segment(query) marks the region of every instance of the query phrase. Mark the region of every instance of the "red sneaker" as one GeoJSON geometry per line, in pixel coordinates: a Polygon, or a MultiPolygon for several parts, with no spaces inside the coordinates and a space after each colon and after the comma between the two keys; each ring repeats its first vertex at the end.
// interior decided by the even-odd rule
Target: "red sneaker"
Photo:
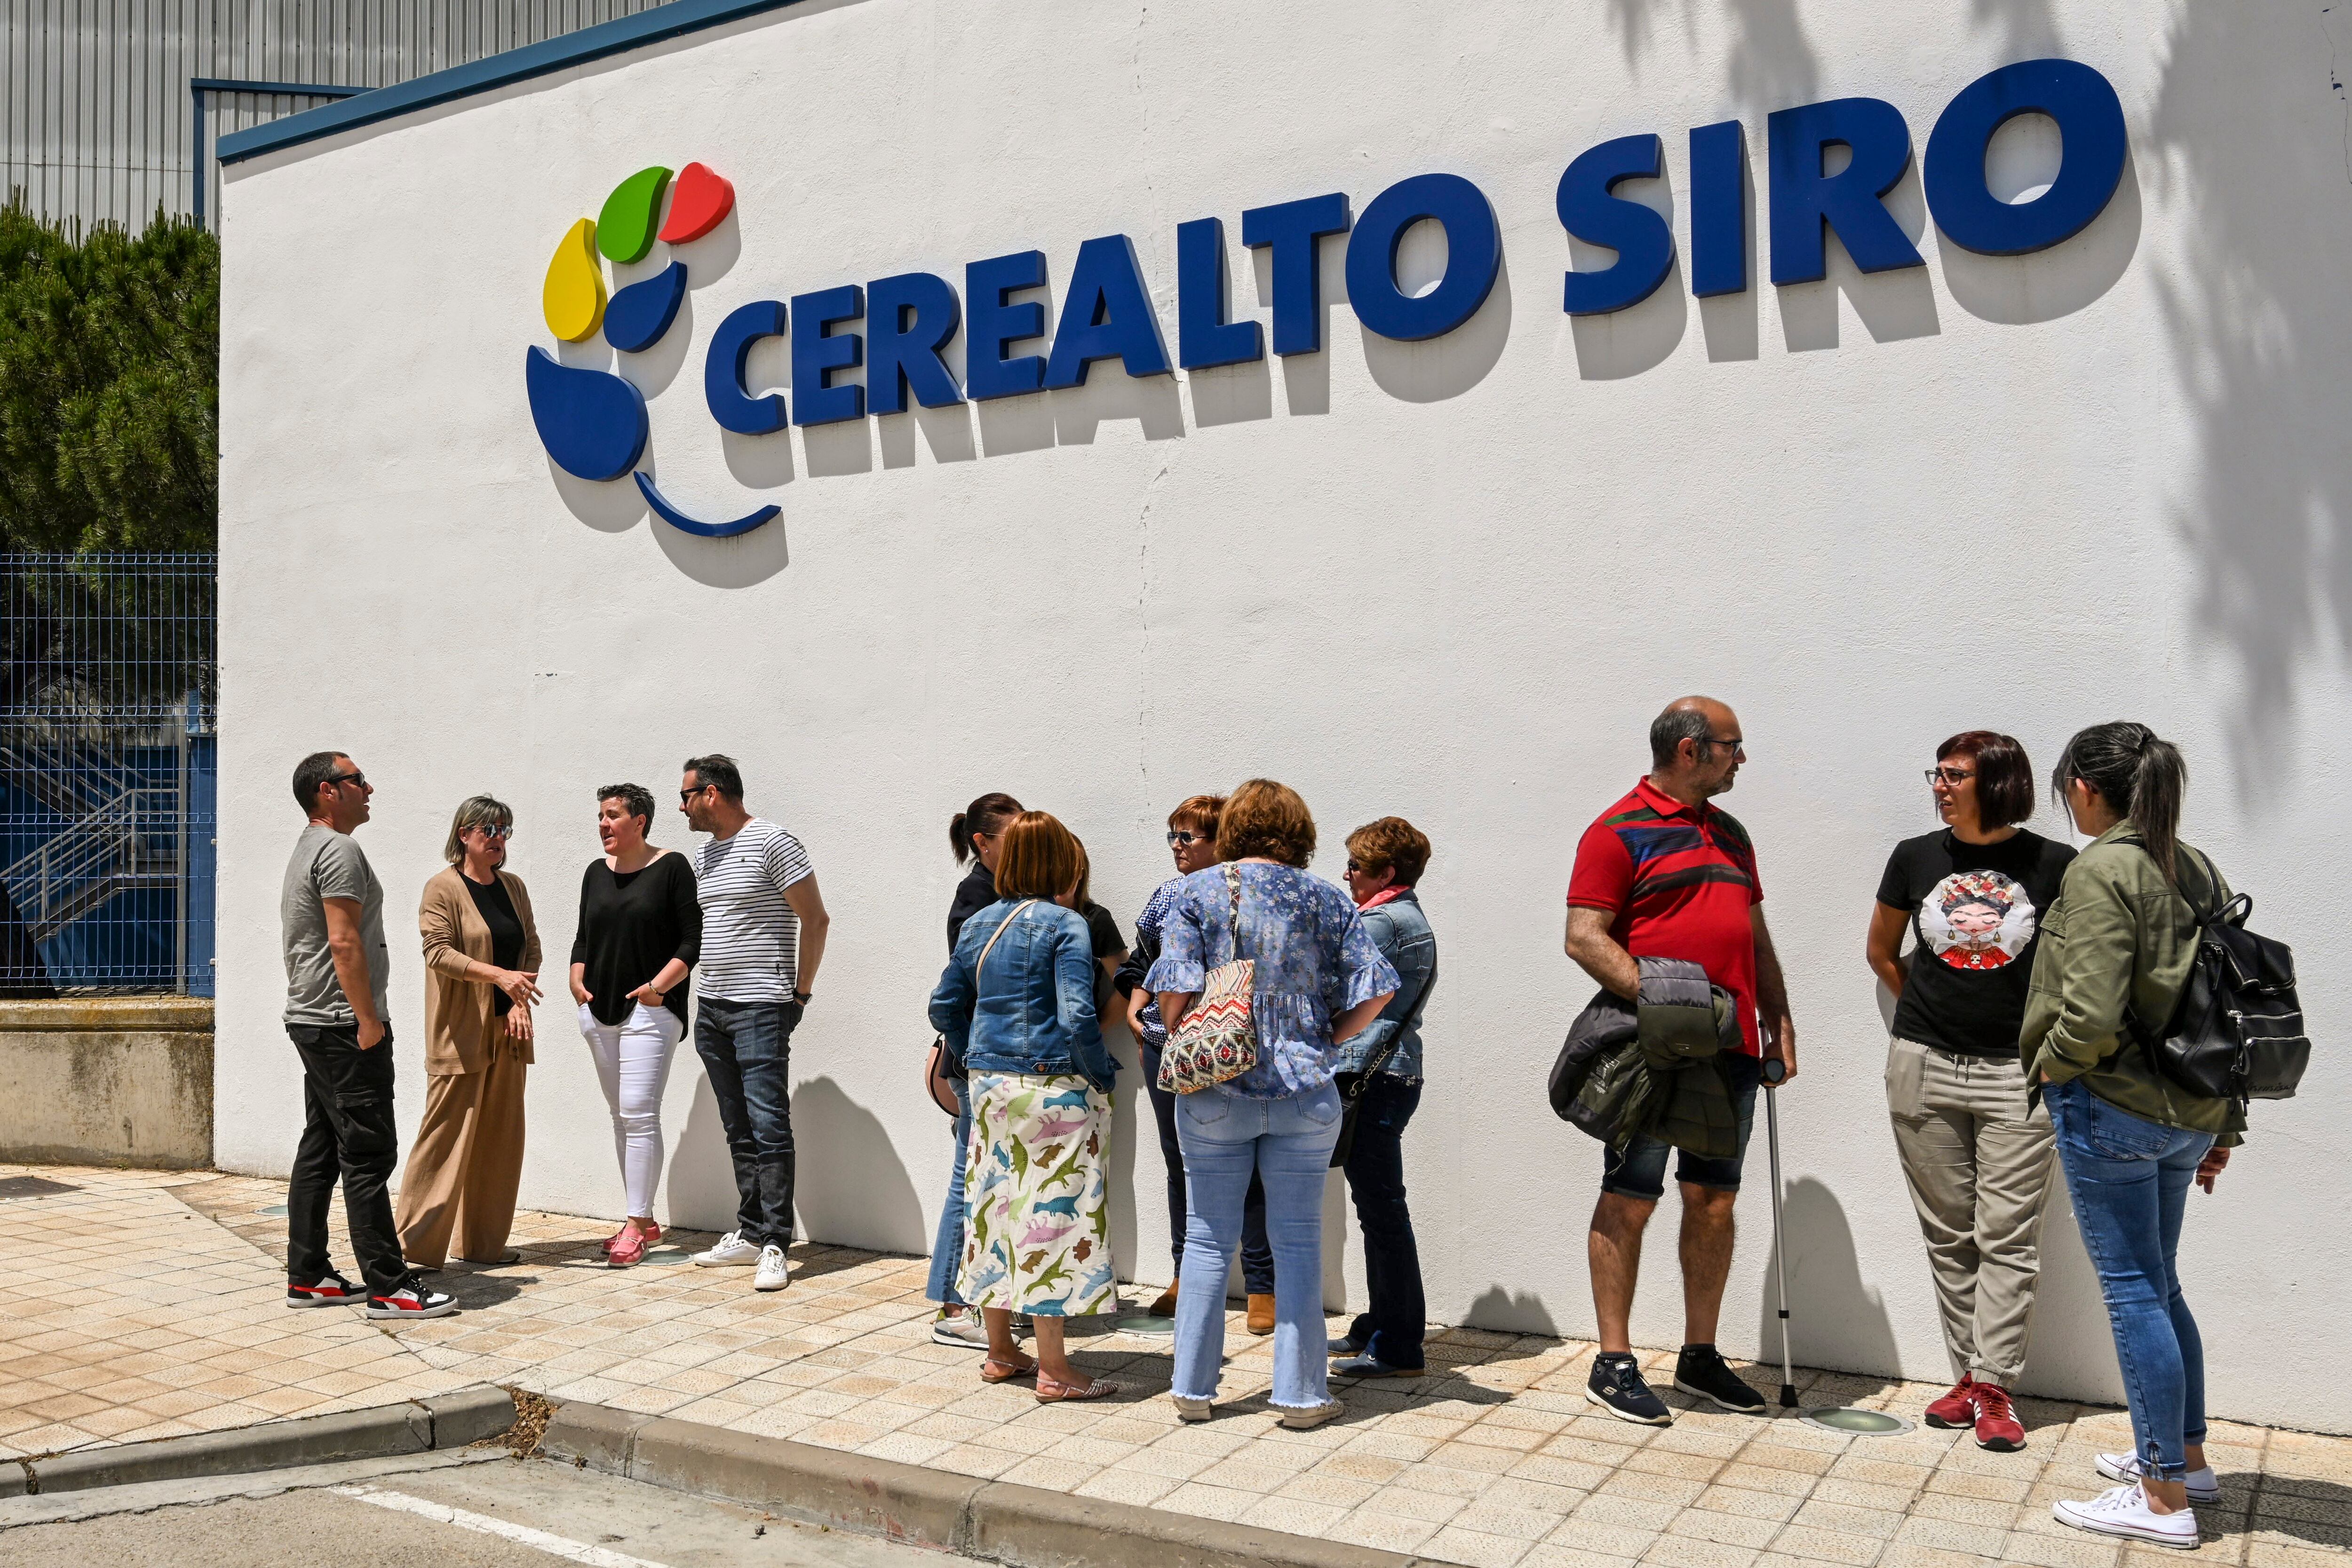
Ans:
{"type": "Polygon", "coordinates": [[[1976,1386],[1970,1375],[1965,1375],[1945,1395],[1928,1405],[1924,1412],[1927,1426],[1941,1429],[1961,1429],[1972,1426],[1976,1419],[1976,1409],[1971,1395],[1976,1386]]]}
{"type": "Polygon", "coordinates": [[[2013,1413],[2009,1394],[1999,1385],[1990,1383],[1973,1383],[1970,1389],[1975,1406],[1974,1435],[1980,1448],[2002,1453],[2020,1451],[2025,1445],[2025,1432],[2013,1413]]]}

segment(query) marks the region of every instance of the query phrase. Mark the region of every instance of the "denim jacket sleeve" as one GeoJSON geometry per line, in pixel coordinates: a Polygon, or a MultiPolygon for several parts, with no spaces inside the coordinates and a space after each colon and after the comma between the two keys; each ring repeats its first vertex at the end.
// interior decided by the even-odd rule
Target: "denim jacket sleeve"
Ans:
{"type": "Polygon", "coordinates": [[[1068,1043],[1073,1064],[1096,1088],[1109,1092],[1118,1067],[1103,1042],[1095,1004],[1097,967],[1085,922],[1060,922],[1052,937],[1058,1026],[1068,1043]]]}
{"type": "Polygon", "coordinates": [[[929,1006],[929,1019],[944,1039],[950,1057],[957,1061],[964,1061],[969,1051],[969,1036],[976,998],[972,979],[960,955],[950,958],[936,986],[929,1006]]]}

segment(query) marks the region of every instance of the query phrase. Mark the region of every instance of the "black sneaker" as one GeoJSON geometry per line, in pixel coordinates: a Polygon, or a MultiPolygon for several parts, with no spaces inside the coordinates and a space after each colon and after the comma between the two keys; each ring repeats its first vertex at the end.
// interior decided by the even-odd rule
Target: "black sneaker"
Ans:
{"type": "Polygon", "coordinates": [[[1647,1385],[1636,1359],[1629,1354],[1603,1354],[1595,1357],[1585,1395],[1588,1401],[1604,1408],[1614,1416],[1631,1422],[1658,1426],[1672,1425],[1672,1412],[1647,1385]]]}
{"type": "Polygon", "coordinates": [[[331,1271],[315,1281],[308,1283],[289,1280],[286,1304],[290,1308],[304,1309],[335,1305],[355,1304],[364,1300],[365,1292],[337,1273],[331,1271]]]}
{"type": "Polygon", "coordinates": [[[371,1294],[365,1311],[365,1317],[376,1320],[419,1320],[437,1318],[452,1314],[459,1310],[457,1302],[447,1293],[428,1290],[413,1278],[389,1294],[371,1294]]]}
{"type": "Polygon", "coordinates": [[[1733,1373],[1713,1344],[1685,1344],[1679,1355],[1673,1385],[1678,1390],[1738,1414],[1759,1415],[1767,1411],[1767,1399],[1733,1373]]]}
{"type": "Polygon", "coordinates": [[[1327,1340],[1327,1354],[1335,1358],[1360,1356],[1366,1349],[1366,1342],[1360,1341],[1350,1335],[1331,1337],[1327,1340]]]}

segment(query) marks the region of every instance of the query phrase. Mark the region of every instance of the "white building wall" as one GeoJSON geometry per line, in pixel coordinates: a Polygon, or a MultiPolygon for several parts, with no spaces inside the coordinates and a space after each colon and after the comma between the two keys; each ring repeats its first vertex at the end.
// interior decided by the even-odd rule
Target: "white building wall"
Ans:
{"type": "MultiPolygon", "coordinates": [[[[2023,0],[1890,15],[1882,5],[1496,0],[1457,5],[812,3],[236,167],[225,197],[220,1161],[282,1173],[301,1120],[297,1064],[278,1026],[278,885],[299,821],[286,779],[303,752],[348,747],[379,788],[364,844],[391,892],[403,1115],[422,1105],[421,967],[406,919],[458,799],[487,789],[519,808],[512,864],[533,886],[558,995],[598,784],[635,779],[665,800],[685,755],[721,747],[743,758],[752,805],[805,839],[836,924],[793,1066],[805,1234],[924,1251],[946,1182],[950,1139],[916,1085],[952,883],[945,819],[988,788],[1059,813],[1090,845],[1098,895],[1129,921],[1166,868],[1160,820],[1179,797],[1265,773],[1297,786],[1318,814],[1328,875],[1352,825],[1400,811],[1436,841],[1423,894],[1444,954],[1409,1166],[1433,1315],[1493,1326],[1591,1333],[1582,1239],[1601,1151],[1545,1108],[1543,1073],[1590,985],[1559,953],[1563,895],[1577,834],[1642,771],[1648,717],[1693,689],[1737,705],[1753,757],[1727,806],[1751,828],[1800,1024],[1803,1078],[1781,1095],[1799,1360],[1932,1379],[1947,1364],[1880,1092],[1886,1005],[1863,963],[1863,933],[1888,847],[1932,822],[1919,775],[1942,736],[1982,725],[2017,733],[2043,768],[2081,724],[2130,716],[2180,741],[2195,770],[2187,826],[2298,951],[2318,1061],[2302,1099],[2257,1108],[2253,1138],[2212,1197],[2193,1197],[2181,1268],[2205,1327],[2216,1415],[2352,1431],[2352,1395],[2273,1347],[2330,1343],[2347,1281],[2352,1102],[2336,1062],[2352,971],[2337,914],[2352,575],[2347,546],[2347,111],[2325,67],[2334,18],[2291,6],[2023,0]],[[1266,318],[1269,272],[1237,244],[1243,208],[1343,189],[1358,212],[1396,178],[1435,170],[1475,180],[1502,219],[1505,275],[1478,317],[1445,340],[1405,346],[1361,331],[1327,244],[1325,353],[1144,382],[1099,364],[1083,390],[722,442],[699,396],[709,329],[745,302],[1043,247],[1058,293],[1082,239],[1130,234],[1175,350],[1175,225],[1224,217],[1238,310],[1266,318]],[[1686,128],[1740,117],[1760,204],[1767,112],[1839,95],[1889,99],[1921,148],[1944,103],[1992,66],[2054,53],[2095,65],[2121,93],[2133,143],[2121,191],[2089,231],[2041,256],[2002,261],[1957,250],[1924,222],[1916,164],[1889,199],[1929,265],[1864,277],[1837,250],[1823,281],[1694,302],[1684,277],[1615,319],[1564,318],[1553,186],[1569,158],[1605,137],[1659,131],[1686,246],[1686,128]],[[702,159],[735,182],[737,215],[693,247],[690,306],[631,373],[653,396],[653,460],[672,499],[716,517],[774,498],[783,517],[740,541],[700,541],[648,518],[633,488],[558,476],[533,436],[520,375],[554,242],[635,168],[702,159]]],[[[609,1218],[621,1203],[604,1104],[562,1005],[544,1009],[522,1201],[609,1218]]],[[[2028,1383],[2055,1395],[2118,1396],[2096,1284],[2058,1200],[2028,1383]]],[[[711,1097],[685,1052],[670,1082],[665,1216],[710,1227],[733,1202],[711,1097]]],[[[1158,1146],[1122,1092],[1113,1191],[1121,1260],[1145,1281],[1168,1277],[1158,1146]]],[[[1722,1333],[1727,1350],[1771,1348],[1762,1180],[1752,1185],[1722,1333]]],[[[1652,1238],[1636,1341],[1678,1341],[1671,1200],[1652,1238]]],[[[2020,123],[1995,148],[1997,189],[2047,180],[2057,140],[2020,123]]],[[[1361,1291],[1339,1182],[1328,1205],[1330,1293],[1361,1291]]]]}

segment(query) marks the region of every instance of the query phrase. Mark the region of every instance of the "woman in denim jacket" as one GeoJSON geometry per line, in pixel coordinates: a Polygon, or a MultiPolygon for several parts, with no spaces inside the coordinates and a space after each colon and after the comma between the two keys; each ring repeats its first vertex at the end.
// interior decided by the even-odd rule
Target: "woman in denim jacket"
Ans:
{"type": "Polygon", "coordinates": [[[1399,973],[1400,987],[1376,1020],[1339,1049],[1336,1071],[1342,1086],[1358,1083],[1355,1133],[1343,1166],[1363,1236],[1368,1303],[1344,1337],[1330,1340],[1331,1375],[1343,1377],[1418,1376],[1424,1371],[1424,1295],[1402,1166],[1402,1136],[1421,1099],[1423,1074],[1420,1020],[1437,976],[1435,939],[1414,891],[1431,853],[1430,841],[1406,820],[1391,815],[1359,829],[1348,837],[1347,883],[1373,945],[1399,973]]]}
{"type": "Polygon", "coordinates": [[[1333,1082],[1336,1049],[1370,1023],[1399,988],[1397,971],[1378,953],[1351,901],[1341,889],[1304,871],[1316,845],[1313,819],[1297,792],[1268,779],[1252,779],[1230,795],[1218,831],[1222,865],[1189,875],[1162,925],[1164,948],[1146,978],[1172,1032],[1205,987],[1208,971],[1239,957],[1255,963],[1252,1016],[1257,1040],[1256,1066],[1229,1081],[1183,1093],[1178,1102],[1178,1131],[1189,1190],[1188,1228],[1176,1316],[1173,1400],[1183,1421],[1209,1420],[1223,1359],[1224,1281],[1241,1236],[1244,1196],[1254,1171],[1262,1177],[1276,1267],[1273,1405],[1286,1428],[1312,1429],[1344,1412],[1329,1396],[1321,1301],[1321,1208],[1325,1180],[1341,1122],[1340,1098],[1333,1082]]]}
{"type": "Polygon", "coordinates": [[[982,1309],[991,1345],[982,1378],[994,1384],[1034,1375],[1039,1402],[1100,1398],[1118,1391],[1116,1383],[1079,1375],[1066,1359],[1064,1320],[1113,1310],[1116,1301],[1106,1201],[1106,1165],[1116,1064],[1102,1041],[1096,1009],[1096,966],[1087,921],[1073,909],[1083,875],[1083,852],[1073,835],[1051,815],[1024,811],[1004,829],[995,875],[999,900],[968,918],[929,1004],[929,1019],[967,1070],[972,1133],[964,1155],[967,1230],[956,1283],[960,1296],[982,1309]],[[1011,1326],[1016,1312],[1033,1316],[1037,1354],[1033,1361],[1017,1349],[1011,1326]]]}

